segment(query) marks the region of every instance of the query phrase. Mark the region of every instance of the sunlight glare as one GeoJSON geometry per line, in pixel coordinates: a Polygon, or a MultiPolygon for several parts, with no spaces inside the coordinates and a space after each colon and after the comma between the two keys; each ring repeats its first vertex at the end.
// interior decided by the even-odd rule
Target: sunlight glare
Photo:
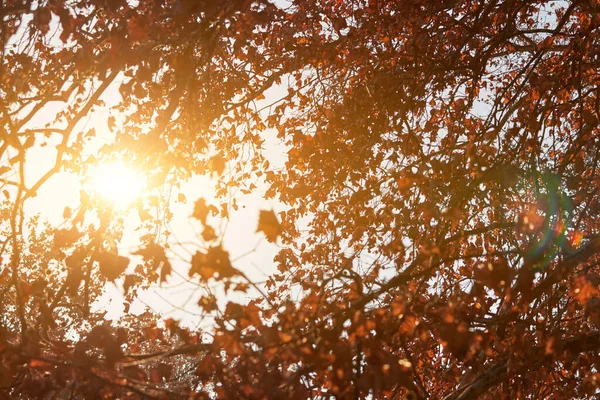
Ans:
{"type": "Polygon", "coordinates": [[[90,174],[90,180],[93,187],[100,196],[109,201],[116,207],[125,207],[129,205],[140,196],[145,182],[145,178],[122,162],[113,162],[113,163],[98,165],[90,174]]]}

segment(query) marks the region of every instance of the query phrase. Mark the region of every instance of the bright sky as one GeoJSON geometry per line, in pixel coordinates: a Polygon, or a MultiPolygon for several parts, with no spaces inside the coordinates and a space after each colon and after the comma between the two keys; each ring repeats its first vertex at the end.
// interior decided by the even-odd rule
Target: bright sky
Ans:
{"type": "MultiPolygon", "coordinates": [[[[200,223],[190,218],[195,200],[202,197],[210,201],[214,195],[214,181],[205,176],[195,176],[187,182],[182,182],[181,191],[187,198],[187,204],[173,202],[171,207],[174,217],[169,229],[178,242],[190,244],[185,246],[187,250],[174,248],[177,252],[173,260],[173,267],[181,276],[176,273],[172,274],[167,283],[143,293],[139,301],[133,304],[130,310],[135,313],[143,312],[147,305],[165,317],[172,317],[193,325],[201,322],[193,315],[199,312],[197,304],[200,294],[198,287],[186,281],[189,262],[177,260],[178,255],[188,261],[196,250],[194,243],[199,243],[200,223]]],[[[263,200],[264,188],[259,187],[253,193],[237,197],[238,211],[230,210],[230,218],[225,228],[225,220],[222,226],[225,230],[223,245],[230,254],[235,266],[241,270],[252,280],[262,282],[274,269],[273,258],[279,248],[275,245],[268,243],[262,234],[255,234],[260,209],[283,210],[282,206],[276,202],[263,200]]],[[[81,186],[79,177],[71,173],[61,172],[52,177],[38,192],[37,196],[28,200],[25,205],[25,214],[30,216],[39,213],[53,225],[58,226],[63,220],[64,207],[77,208],[81,186]]],[[[90,186],[118,208],[132,202],[143,190],[146,177],[122,163],[113,163],[93,169],[87,179],[90,186]]],[[[84,130],[95,128],[97,136],[89,145],[90,155],[104,144],[112,142],[114,136],[110,131],[107,124],[110,106],[119,101],[118,82],[102,97],[107,106],[92,113],[85,121],[84,130]]],[[[29,185],[53,166],[56,151],[52,145],[36,147],[29,150],[26,171],[29,185]]],[[[114,319],[122,315],[123,301],[121,282],[117,279],[117,285],[107,284],[107,293],[94,306],[95,310],[108,309],[107,318],[114,319]]],[[[140,222],[136,211],[132,210],[126,217],[126,230],[119,247],[120,254],[128,256],[140,246],[135,229],[140,222]]],[[[266,143],[267,153],[272,166],[282,165],[284,160],[284,149],[272,133],[266,143]]],[[[47,122],[43,117],[31,122],[31,127],[39,127],[47,122]]],[[[50,118],[55,112],[50,109],[43,115],[50,118]]],[[[132,257],[131,270],[140,260],[132,257]]],[[[264,100],[272,100],[277,93],[273,93],[264,100]]],[[[221,302],[227,302],[226,298],[217,296],[221,302]]]]}
{"type": "MultiPolygon", "coordinates": [[[[225,230],[223,245],[230,254],[233,264],[255,282],[263,282],[274,270],[273,258],[279,246],[267,242],[263,235],[256,233],[259,209],[274,209],[277,213],[285,208],[275,200],[266,201],[263,197],[265,188],[260,186],[248,195],[237,194],[238,211],[230,210],[230,218],[225,230]]],[[[181,191],[187,198],[187,204],[172,202],[171,209],[174,215],[170,227],[172,237],[183,243],[190,243],[185,250],[180,249],[176,252],[188,261],[179,261],[174,258],[172,263],[175,270],[186,278],[191,256],[196,250],[193,243],[198,243],[201,230],[199,222],[190,218],[195,200],[202,197],[209,201],[214,197],[214,181],[205,176],[195,176],[187,182],[181,182],[181,191]]],[[[130,307],[133,313],[143,312],[147,305],[165,317],[180,319],[192,326],[198,323],[198,318],[193,316],[200,311],[197,302],[200,295],[198,288],[174,273],[164,285],[150,290],[140,296],[140,301],[130,307]]],[[[41,187],[36,196],[27,200],[24,207],[25,216],[40,215],[54,226],[62,224],[65,207],[75,208],[79,205],[80,177],[72,173],[60,172],[54,176],[41,187]]],[[[143,190],[144,177],[122,164],[109,164],[93,170],[87,179],[98,192],[117,205],[134,200],[138,190],[143,190]]],[[[90,155],[115,138],[107,123],[112,108],[120,101],[119,78],[100,99],[105,102],[104,108],[97,108],[78,125],[74,132],[96,129],[96,136],[83,151],[90,155]]],[[[38,145],[28,150],[26,164],[26,181],[28,186],[36,181],[54,165],[57,140],[50,139],[44,148],[38,145]]],[[[96,310],[107,309],[107,318],[114,319],[122,315],[123,305],[121,281],[117,279],[117,286],[107,283],[107,293],[93,306],[96,310]]],[[[119,246],[120,254],[132,257],[129,268],[133,269],[139,260],[129,254],[139,248],[138,236],[135,230],[140,221],[134,209],[126,217],[126,231],[119,246]]],[[[265,153],[272,167],[278,169],[284,165],[286,148],[276,138],[276,132],[266,132],[265,137],[265,153]]],[[[61,107],[62,103],[54,103],[44,109],[28,124],[28,128],[39,128],[52,121],[61,107]]],[[[262,101],[257,102],[257,109],[287,94],[283,85],[269,90],[262,101]]],[[[49,42],[61,47],[56,18],[50,25],[54,35],[49,42]]],[[[281,6],[290,5],[285,1],[276,1],[281,6]]],[[[18,33],[7,46],[15,44],[18,33]]],[[[222,303],[230,299],[217,296],[222,303]]]]}

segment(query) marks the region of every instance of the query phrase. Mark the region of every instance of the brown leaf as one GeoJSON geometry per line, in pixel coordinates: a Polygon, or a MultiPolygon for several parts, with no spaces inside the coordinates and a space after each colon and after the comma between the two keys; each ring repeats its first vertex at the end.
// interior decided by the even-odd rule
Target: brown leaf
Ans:
{"type": "Polygon", "coordinates": [[[293,336],[285,332],[278,331],[278,335],[281,342],[281,343],[286,344],[292,341],[293,337],[293,336]]]}
{"type": "Polygon", "coordinates": [[[211,170],[215,172],[219,176],[223,174],[224,170],[225,170],[226,164],[225,160],[221,157],[219,156],[215,156],[210,159],[209,163],[211,170]]]}
{"type": "Polygon", "coordinates": [[[130,261],[128,257],[120,256],[106,252],[104,252],[97,256],[96,260],[98,261],[100,271],[109,281],[113,281],[119,277],[123,273],[124,273],[128,266],[130,261]]]}
{"type": "Polygon", "coordinates": [[[214,342],[215,345],[224,350],[231,356],[236,356],[241,355],[244,351],[244,346],[236,335],[232,333],[220,331],[215,335],[214,342]]]}
{"type": "Polygon", "coordinates": [[[241,282],[236,285],[234,289],[236,291],[240,291],[244,293],[246,293],[249,288],[249,285],[245,283],[241,282]]]}
{"type": "Polygon", "coordinates": [[[52,367],[54,365],[50,363],[43,360],[35,359],[34,359],[29,362],[29,367],[34,368],[44,369],[48,369],[52,367]]]}
{"type": "Polygon", "coordinates": [[[269,242],[273,242],[280,236],[282,231],[281,226],[275,214],[272,210],[269,211],[265,210],[261,210],[259,215],[259,219],[257,228],[257,232],[263,232],[269,242]]]}
{"type": "Polygon", "coordinates": [[[597,287],[592,281],[593,280],[583,275],[581,275],[575,278],[574,285],[573,293],[575,298],[581,305],[586,306],[588,302],[596,296],[600,294],[600,292],[597,287]]]}
{"type": "Polygon", "coordinates": [[[199,251],[192,257],[191,263],[191,267],[189,271],[190,278],[196,274],[200,275],[201,279],[205,281],[214,277],[218,279],[228,278],[237,274],[237,270],[232,266],[229,257],[229,253],[220,246],[214,246],[208,249],[207,254],[199,251]]]}
{"type": "Polygon", "coordinates": [[[203,231],[202,233],[202,237],[206,242],[211,241],[217,239],[217,237],[214,230],[211,226],[206,226],[203,231]]]}
{"type": "Polygon", "coordinates": [[[35,24],[38,29],[45,35],[50,29],[49,25],[52,18],[52,14],[49,7],[45,6],[46,7],[41,7],[36,10],[35,17],[35,24]]]}
{"type": "Polygon", "coordinates": [[[207,264],[207,254],[199,251],[197,251],[192,257],[190,270],[188,271],[188,275],[192,278],[195,274],[199,274],[203,280],[207,280],[213,276],[216,270],[207,264]]]}
{"type": "Polygon", "coordinates": [[[164,336],[163,337],[163,332],[159,328],[154,325],[155,326],[148,326],[144,328],[144,331],[146,339],[153,340],[162,340],[164,336]]]}
{"type": "Polygon", "coordinates": [[[123,284],[123,288],[125,295],[126,295],[133,286],[139,285],[142,283],[142,279],[139,275],[133,274],[129,274],[125,276],[123,284]]]}
{"type": "Polygon", "coordinates": [[[114,130],[115,126],[116,126],[115,117],[113,116],[109,116],[107,120],[107,122],[108,126],[111,131],[114,130]]]}
{"type": "Polygon", "coordinates": [[[63,248],[68,247],[72,245],[78,240],[81,235],[77,229],[73,227],[74,228],[68,229],[62,229],[55,231],[54,236],[54,242],[55,246],[59,248],[63,248]]]}
{"type": "Polygon", "coordinates": [[[192,217],[197,219],[205,225],[209,212],[209,208],[206,203],[205,199],[201,198],[196,201],[192,215],[192,217]]]}
{"type": "Polygon", "coordinates": [[[76,294],[80,284],[83,279],[83,271],[82,269],[84,261],[87,257],[87,253],[84,247],[77,247],[73,252],[66,260],[66,264],[68,268],[68,273],[66,281],[68,293],[72,295],[76,294]]]}
{"type": "Polygon", "coordinates": [[[154,271],[161,269],[160,278],[161,283],[166,281],[167,277],[172,273],[172,267],[170,262],[163,247],[155,243],[149,243],[147,246],[133,253],[133,255],[139,255],[143,257],[144,261],[150,264],[154,271]]]}
{"type": "Polygon", "coordinates": [[[140,42],[146,39],[148,35],[148,29],[143,18],[140,16],[134,16],[129,19],[127,24],[127,28],[129,39],[133,42],[140,42]]]}
{"type": "Polygon", "coordinates": [[[69,219],[72,215],[72,211],[70,207],[65,207],[63,213],[63,218],[65,219],[69,219]]]}
{"type": "Polygon", "coordinates": [[[210,295],[209,297],[204,297],[204,296],[199,299],[198,304],[205,312],[211,312],[217,310],[218,308],[214,295],[210,295]]]}

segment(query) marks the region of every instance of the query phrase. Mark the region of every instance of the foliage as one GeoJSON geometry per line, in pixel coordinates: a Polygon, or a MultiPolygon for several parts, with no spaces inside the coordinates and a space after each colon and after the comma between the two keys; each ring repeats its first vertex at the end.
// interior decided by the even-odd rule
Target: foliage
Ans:
{"type": "Polygon", "coordinates": [[[599,217],[600,105],[600,4],[595,0],[552,2],[537,0],[301,0],[280,4],[262,0],[197,1],[53,0],[6,0],[0,8],[3,53],[0,74],[0,180],[5,200],[1,208],[0,331],[0,393],[6,398],[414,398],[591,398],[597,392],[600,339],[599,217]],[[187,275],[203,289],[197,303],[215,320],[210,332],[196,332],[173,320],[158,322],[155,314],[127,315],[114,326],[90,309],[107,282],[119,280],[130,303],[141,289],[167,281],[173,272],[165,226],[173,216],[163,191],[197,174],[213,175],[223,206],[198,199],[192,217],[201,226],[204,249],[190,257],[187,275]],[[98,160],[123,159],[149,175],[145,198],[134,205],[142,221],[142,264],[135,267],[117,249],[125,224],[115,209],[83,190],[78,208],[66,210],[59,228],[28,217],[24,207],[54,175],[67,171],[84,177],[98,160]],[[249,279],[219,240],[214,219],[228,217],[230,192],[251,192],[257,180],[268,185],[267,194],[287,207],[280,213],[262,210],[256,230],[270,241],[280,242],[276,272],[262,285],[249,279]],[[89,154],[95,131],[86,128],[85,119],[100,107],[111,109],[107,121],[115,141],[89,154]],[[31,151],[43,145],[54,148],[53,165],[34,182],[28,174],[31,151]],[[267,139],[273,130],[286,150],[284,166],[271,166],[267,139]],[[225,294],[249,292],[253,300],[222,302],[211,288],[218,283],[225,294]],[[118,88],[118,104],[109,104],[105,94],[118,88]]]}

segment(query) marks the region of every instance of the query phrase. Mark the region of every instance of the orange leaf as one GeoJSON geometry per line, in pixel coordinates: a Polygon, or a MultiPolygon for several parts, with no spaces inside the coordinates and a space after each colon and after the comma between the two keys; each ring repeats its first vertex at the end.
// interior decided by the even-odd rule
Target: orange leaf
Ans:
{"type": "Polygon", "coordinates": [[[259,219],[258,223],[257,232],[263,232],[269,242],[274,242],[281,233],[282,231],[281,226],[275,214],[271,209],[271,211],[261,210],[259,215],[259,219]]]}

